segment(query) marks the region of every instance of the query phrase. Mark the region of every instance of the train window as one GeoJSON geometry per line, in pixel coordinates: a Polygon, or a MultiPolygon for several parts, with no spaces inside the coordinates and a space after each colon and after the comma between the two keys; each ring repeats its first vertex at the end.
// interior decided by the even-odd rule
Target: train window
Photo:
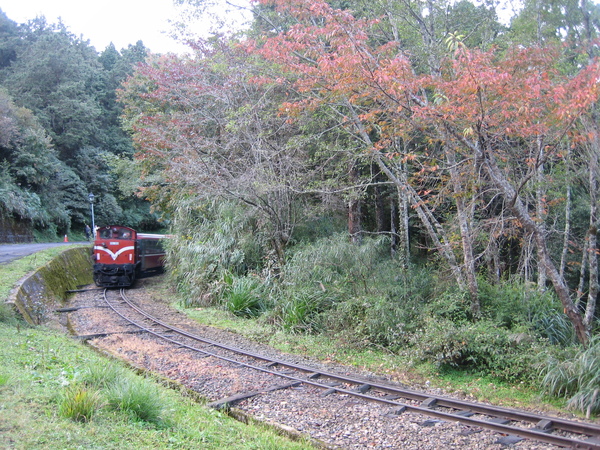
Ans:
{"type": "Polygon", "coordinates": [[[149,254],[164,253],[164,251],[160,242],[155,240],[140,240],[140,250],[141,254],[145,255],[149,254]]]}
{"type": "Polygon", "coordinates": [[[119,227],[114,227],[103,229],[99,231],[99,237],[103,239],[132,239],[132,234],[131,230],[119,227]]]}

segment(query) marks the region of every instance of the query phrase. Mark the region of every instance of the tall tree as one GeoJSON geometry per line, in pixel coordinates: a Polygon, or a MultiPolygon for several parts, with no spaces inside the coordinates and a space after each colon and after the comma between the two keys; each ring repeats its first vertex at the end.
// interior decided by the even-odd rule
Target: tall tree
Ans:
{"type": "MultiPolygon", "coordinates": [[[[176,183],[183,189],[191,189],[201,198],[221,197],[235,200],[250,207],[267,232],[275,256],[281,265],[285,260],[285,249],[292,235],[298,216],[301,212],[296,186],[301,178],[297,174],[302,170],[303,158],[298,157],[302,150],[294,145],[295,127],[277,115],[276,109],[285,93],[275,84],[257,86],[246,81],[255,74],[249,71],[248,55],[227,45],[205,48],[204,53],[193,59],[181,59],[173,55],[158,57],[139,67],[134,75],[125,85],[121,98],[126,105],[125,114],[127,123],[133,132],[139,155],[149,175],[158,173],[162,182],[176,183]]],[[[168,205],[169,199],[159,198],[167,193],[160,184],[154,183],[144,191],[156,201],[168,205]]]]}
{"type": "MultiPolygon", "coordinates": [[[[347,103],[349,130],[364,142],[363,148],[397,185],[412,193],[415,207],[440,252],[444,254],[458,281],[462,281],[464,272],[471,291],[472,257],[465,242],[470,240],[468,209],[461,196],[467,173],[476,180],[479,172],[486,176],[487,181],[507,203],[522,225],[535,239],[543,266],[582,342],[587,341],[587,333],[564,280],[560,277],[549,252],[545,234],[527,209],[521,191],[533,178],[542,163],[555,155],[552,150],[568,130],[573,130],[573,122],[596,98],[597,65],[591,63],[575,77],[564,76],[556,69],[557,53],[546,50],[511,51],[503,58],[491,52],[470,51],[459,41],[456,46],[456,56],[445,60],[438,70],[422,75],[416,72],[409,58],[395,52],[392,45],[372,46],[368,39],[372,23],[354,18],[347,12],[333,9],[324,3],[311,2],[311,21],[301,22],[306,16],[307,7],[277,3],[300,20],[289,32],[267,39],[261,49],[261,55],[283,64],[294,85],[306,97],[302,101],[285,104],[281,110],[299,112],[328,106],[340,101],[347,103]],[[448,174],[455,193],[454,202],[461,224],[465,263],[459,270],[454,253],[441,225],[427,205],[427,199],[401,178],[388,161],[396,157],[415,158],[424,162],[418,177],[426,181],[428,174],[448,174]],[[415,129],[423,131],[432,143],[428,155],[401,155],[390,152],[390,145],[399,136],[409,136],[415,129]],[[514,141],[544,144],[527,146],[529,154],[514,153],[514,141]],[[507,160],[515,177],[507,176],[503,166],[507,160]],[[433,150],[442,151],[437,158],[433,150]],[[315,26],[314,17],[321,18],[315,26]]],[[[437,184],[438,193],[445,194],[444,184],[437,184]]]]}

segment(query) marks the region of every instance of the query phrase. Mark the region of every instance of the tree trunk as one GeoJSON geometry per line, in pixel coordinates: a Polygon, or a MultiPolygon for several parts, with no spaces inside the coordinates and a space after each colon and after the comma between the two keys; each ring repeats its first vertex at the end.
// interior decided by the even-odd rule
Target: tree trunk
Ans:
{"type": "Polygon", "coordinates": [[[539,256],[544,266],[545,271],[553,286],[563,306],[565,313],[574,327],[578,340],[586,346],[589,340],[589,335],[577,308],[570,297],[569,290],[564,280],[560,275],[550,256],[547,246],[545,235],[530,215],[525,206],[522,199],[497,165],[492,152],[477,147],[478,151],[484,152],[485,163],[484,167],[491,180],[509,202],[511,210],[527,232],[531,233],[536,243],[539,252],[539,256]]]}
{"type": "MultiPolygon", "coordinates": [[[[381,184],[380,186],[377,182],[374,187],[375,201],[375,210],[376,230],[379,234],[386,230],[385,212],[384,201],[384,195],[382,192],[381,184]]],[[[381,175],[376,175],[376,181],[380,181],[381,175]]]]}
{"type": "MultiPolygon", "coordinates": [[[[397,223],[397,213],[396,202],[394,198],[390,196],[390,234],[391,238],[390,249],[391,258],[394,259],[397,257],[398,246],[397,223]]],[[[402,265],[406,267],[403,260],[402,265]]]]}
{"type": "Polygon", "coordinates": [[[598,279],[598,250],[597,245],[598,223],[598,163],[600,148],[600,138],[594,123],[589,127],[593,130],[594,136],[590,146],[589,171],[590,211],[589,239],[587,248],[589,260],[589,291],[584,319],[584,323],[588,332],[591,332],[596,309],[597,300],[600,289],[598,279]]]}
{"type": "Polygon", "coordinates": [[[457,217],[460,231],[463,254],[464,270],[471,301],[471,311],[474,317],[479,317],[480,313],[480,303],[478,293],[478,287],[473,249],[471,228],[470,224],[471,220],[468,207],[465,200],[468,191],[464,186],[459,173],[454,150],[449,146],[445,146],[451,181],[453,186],[457,217]]]}
{"type": "MultiPolygon", "coordinates": [[[[545,221],[546,217],[545,192],[544,183],[545,179],[544,174],[544,164],[540,163],[537,168],[536,176],[537,180],[536,189],[536,208],[537,222],[541,232],[545,235],[546,234],[545,221]]],[[[546,289],[546,283],[547,279],[545,267],[543,263],[543,259],[540,254],[540,249],[537,248],[538,259],[537,270],[537,279],[538,289],[543,293],[546,289]]],[[[538,158],[543,158],[543,144],[540,138],[538,138],[537,145],[537,150],[538,158]]]]}
{"type": "MultiPolygon", "coordinates": [[[[567,182],[566,191],[565,216],[564,214],[565,225],[563,233],[564,233],[563,246],[561,254],[560,268],[559,272],[561,277],[565,277],[564,276],[566,265],[566,261],[568,253],[570,238],[571,230],[570,232],[571,224],[571,210],[572,206],[571,191],[571,186],[570,182],[567,182]]],[[[567,156],[567,162],[569,159],[567,156]]]]}
{"type": "MultiPolygon", "coordinates": [[[[360,243],[362,239],[361,205],[361,201],[357,194],[352,195],[348,203],[348,230],[352,242],[356,243],[360,243]]],[[[358,182],[358,171],[354,163],[350,170],[350,182],[356,185],[358,182]]]]}

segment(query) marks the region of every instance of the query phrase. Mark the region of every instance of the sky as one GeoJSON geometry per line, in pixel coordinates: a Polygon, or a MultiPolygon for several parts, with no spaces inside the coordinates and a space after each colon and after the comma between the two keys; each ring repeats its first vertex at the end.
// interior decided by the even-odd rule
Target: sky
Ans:
{"type": "Polygon", "coordinates": [[[101,53],[112,41],[118,51],[142,39],[145,46],[155,53],[175,52],[180,53],[185,52],[186,47],[178,43],[166,34],[170,28],[168,20],[177,18],[177,10],[171,0],[104,0],[100,2],[96,0],[0,0],[0,9],[12,20],[18,23],[24,23],[41,15],[45,16],[48,23],[57,23],[59,16],[70,32],[87,40],[101,53]]]}

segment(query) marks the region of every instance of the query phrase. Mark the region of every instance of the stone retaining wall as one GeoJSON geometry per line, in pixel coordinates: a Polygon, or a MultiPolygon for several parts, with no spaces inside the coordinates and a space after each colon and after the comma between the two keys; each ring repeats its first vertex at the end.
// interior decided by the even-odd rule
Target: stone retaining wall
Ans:
{"type": "Polygon", "coordinates": [[[9,296],[8,302],[13,304],[29,324],[37,325],[48,322],[56,318],[55,310],[63,305],[67,297],[66,291],[75,289],[80,285],[85,285],[93,283],[92,274],[92,261],[89,247],[79,247],[68,249],[61,253],[52,261],[20,280],[9,296]]]}
{"type": "Polygon", "coordinates": [[[32,231],[30,224],[29,225],[10,218],[3,217],[0,213],[0,243],[15,243],[32,242],[34,237],[32,231]]]}

